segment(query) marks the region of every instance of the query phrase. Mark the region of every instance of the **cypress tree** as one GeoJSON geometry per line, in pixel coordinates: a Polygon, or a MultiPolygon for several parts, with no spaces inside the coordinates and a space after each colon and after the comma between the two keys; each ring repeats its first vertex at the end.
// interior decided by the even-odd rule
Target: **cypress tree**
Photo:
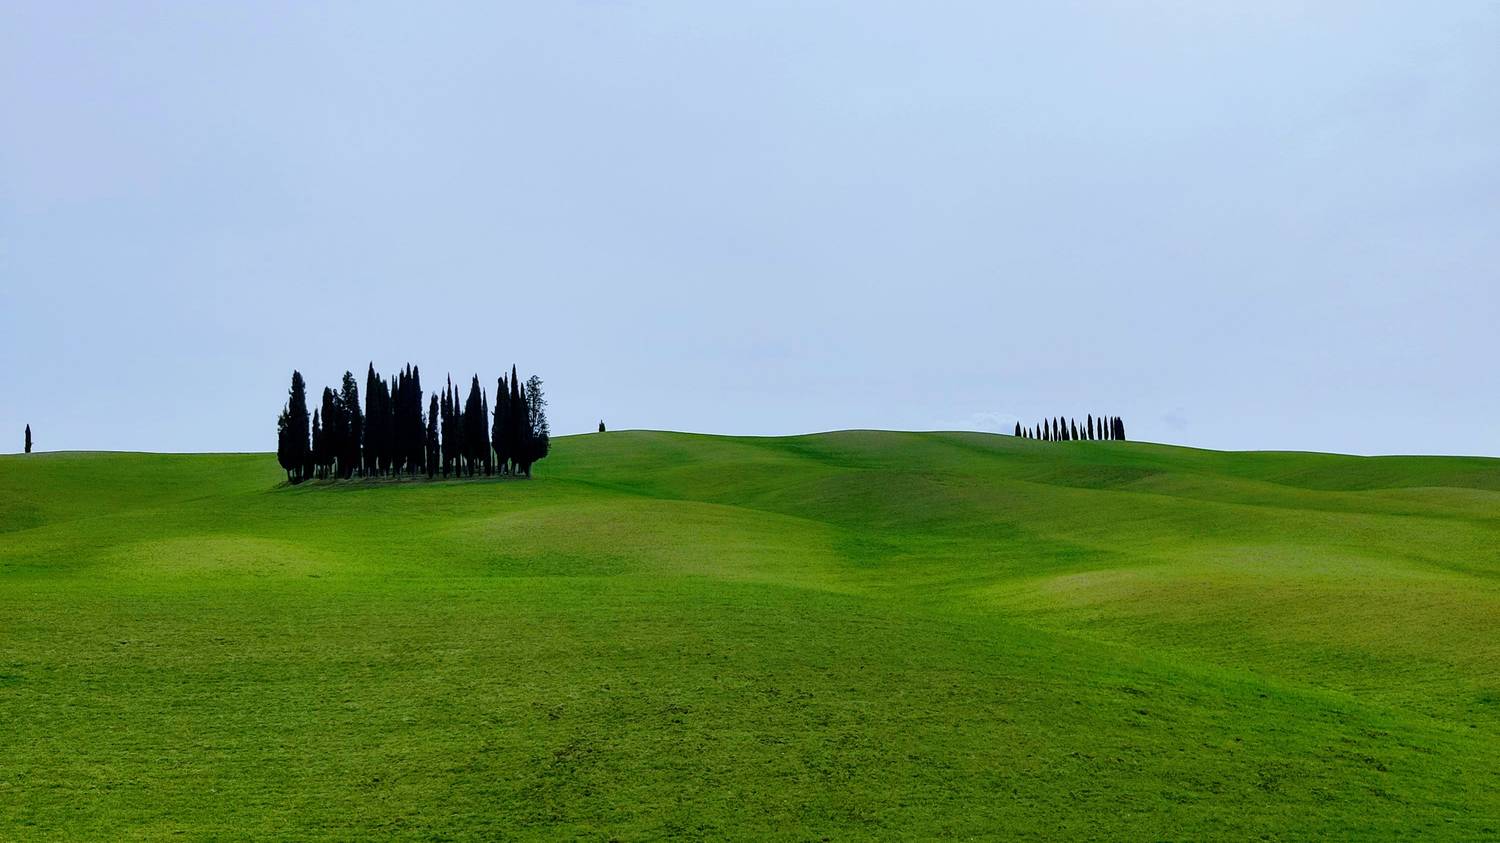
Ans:
{"type": "Polygon", "coordinates": [[[480,448],[484,437],[485,419],[482,414],[480,388],[476,374],[472,379],[470,392],[464,404],[463,417],[463,452],[469,476],[473,476],[480,463],[481,457],[480,448]]]}
{"type": "Polygon", "coordinates": [[[403,417],[402,402],[404,398],[404,371],[399,369],[389,377],[385,390],[388,397],[386,423],[389,434],[386,457],[389,470],[393,476],[399,476],[404,469],[404,455],[407,451],[406,432],[403,417]]]}
{"type": "MultiPolygon", "coordinates": [[[[488,423],[491,419],[487,391],[482,391],[481,412],[477,429],[482,433],[482,445],[480,449],[483,466],[483,474],[490,477],[493,473],[493,460],[490,430],[488,423]]],[[[474,383],[478,384],[478,379],[476,374],[474,383]]]]}
{"type": "MultiPolygon", "coordinates": [[[[1020,425],[1018,421],[1015,426],[1013,435],[1018,438],[1022,438],[1022,433],[1020,425]]],[[[601,431],[602,429],[602,421],[601,423],[601,431]]]]}
{"type": "Polygon", "coordinates": [[[1076,419],[1073,419],[1069,422],[1071,434],[1070,438],[1075,441],[1079,439],[1079,433],[1076,419]]]}
{"type": "Polygon", "coordinates": [[[513,363],[511,376],[508,383],[510,392],[507,421],[507,447],[511,455],[515,472],[522,473],[526,454],[525,430],[527,419],[527,411],[516,368],[513,363]]]}
{"type": "Polygon", "coordinates": [[[453,436],[453,452],[454,464],[453,469],[456,475],[462,475],[465,467],[465,455],[467,451],[465,442],[466,426],[457,386],[452,387],[451,405],[453,436]]]}
{"type": "Polygon", "coordinates": [[[1094,423],[1092,414],[1088,414],[1087,419],[1087,436],[1089,440],[1094,440],[1095,436],[1094,431],[1094,423]]]}
{"type": "Polygon", "coordinates": [[[289,457],[295,464],[293,482],[299,482],[311,476],[313,462],[311,449],[308,444],[310,431],[305,382],[299,371],[294,370],[289,393],[288,410],[289,457]]]}
{"type": "Polygon", "coordinates": [[[525,396],[528,418],[527,441],[527,452],[525,475],[529,478],[534,464],[547,456],[550,449],[550,431],[545,412],[546,402],[543,391],[543,383],[539,376],[531,375],[526,384],[525,396]]]}
{"type": "MultiPolygon", "coordinates": [[[[33,443],[31,430],[29,424],[25,425],[24,440],[24,453],[29,454],[32,452],[33,443]]],[[[286,414],[285,410],[283,410],[283,416],[287,415],[286,414]]]]}
{"type": "Polygon", "coordinates": [[[602,433],[606,432],[605,424],[601,418],[598,428],[598,432],[602,433]]]}
{"type": "Polygon", "coordinates": [[[425,426],[422,402],[423,391],[421,387],[419,367],[412,365],[408,385],[407,409],[410,441],[411,445],[409,466],[413,472],[418,473],[425,471],[425,426]]]}
{"type": "Polygon", "coordinates": [[[381,448],[381,428],[379,422],[378,397],[378,387],[379,377],[373,368],[373,361],[368,364],[365,391],[365,408],[364,415],[367,420],[364,431],[362,467],[365,473],[372,476],[380,470],[378,461],[381,448]]]}
{"type": "Polygon", "coordinates": [[[344,445],[344,457],[346,464],[343,469],[343,476],[347,478],[358,472],[363,474],[363,447],[364,425],[357,382],[351,372],[345,371],[341,384],[340,402],[347,417],[347,436],[344,445]]]}
{"type": "MultiPolygon", "coordinates": [[[[298,465],[293,455],[291,446],[290,419],[289,411],[285,405],[278,416],[277,425],[277,456],[278,462],[287,474],[287,479],[289,483],[293,481],[293,473],[298,465]]],[[[30,453],[30,430],[28,424],[27,431],[27,453],[30,453]]]]}
{"type": "Polygon", "coordinates": [[[326,479],[334,474],[337,459],[342,449],[341,423],[334,393],[330,388],[324,387],[321,404],[322,414],[322,449],[319,462],[322,467],[322,476],[326,479]]]}
{"type": "Polygon", "coordinates": [[[442,466],[444,478],[448,478],[455,455],[454,448],[456,442],[453,431],[453,417],[451,375],[441,395],[440,409],[441,417],[441,429],[442,466]]]}
{"type": "Polygon", "coordinates": [[[509,399],[508,386],[503,375],[497,379],[497,394],[493,412],[491,430],[491,441],[495,454],[497,472],[504,474],[509,472],[509,465],[512,457],[507,436],[509,399]]]}
{"type": "Polygon", "coordinates": [[[321,428],[320,410],[314,409],[311,434],[312,444],[312,460],[316,473],[321,471],[323,455],[323,440],[321,428]]]}
{"type": "Polygon", "coordinates": [[[426,441],[426,472],[429,479],[434,476],[440,460],[438,422],[439,424],[439,398],[435,392],[431,397],[427,418],[426,441]]]}
{"type": "Polygon", "coordinates": [[[1116,422],[1119,434],[1118,438],[1122,441],[1126,440],[1125,426],[1123,420],[1117,417],[1116,422]]]}

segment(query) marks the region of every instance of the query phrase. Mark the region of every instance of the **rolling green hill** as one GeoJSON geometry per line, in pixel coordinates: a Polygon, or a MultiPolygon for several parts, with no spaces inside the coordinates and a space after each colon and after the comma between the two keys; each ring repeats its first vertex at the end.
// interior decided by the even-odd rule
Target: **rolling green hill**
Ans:
{"type": "Polygon", "coordinates": [[[777,839],[1013,836],[1054,839],[1479,839],[1500,837],[1500,460],[1209,452],[1132,443],[1042,443],[989,435],[855,432],[768,439],[627,432],[560,438],[535,480],[286,485],[268,455],[43,454],[0,458],[0,838],[246,837],[459,839],[502,836],[644,839],[669,835],[777,839]]]}

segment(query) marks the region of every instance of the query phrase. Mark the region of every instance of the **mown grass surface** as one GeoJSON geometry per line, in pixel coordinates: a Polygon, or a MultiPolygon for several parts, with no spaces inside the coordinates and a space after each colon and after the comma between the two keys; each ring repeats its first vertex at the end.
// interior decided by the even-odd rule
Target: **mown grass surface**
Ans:
{"type": "Polygon", "coordinates": [[[768,440],[630,432],[561,438],[536,480],[286,486],[268,455],[44,454],[0,460],[0,838],[243,837],[835,838],[1024,837],[1058,839],[1486,839],[1500,834],[1500,460],[1200,452],[1134,443],[1040,443],[976,434],[840,433],[768,440]]]}

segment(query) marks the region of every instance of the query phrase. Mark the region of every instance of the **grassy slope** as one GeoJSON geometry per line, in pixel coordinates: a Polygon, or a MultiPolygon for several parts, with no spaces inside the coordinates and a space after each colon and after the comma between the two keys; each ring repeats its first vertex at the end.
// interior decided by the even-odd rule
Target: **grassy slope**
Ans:
{"type": "Polygon", "coordinates": [[[213,835],[470,837],[503,833],[636,839],[667,834],[762,837],[995,835],[1148,839],[1496,837],[1500,821],[1500,460],[1206,452],[1130,443],[1043,444],[976,434],[843,433],[769,440],[626,432],[560,439],[536,481],[283,487],[270,456],[35,455],[0,459],[0,838],[213,835]]]}

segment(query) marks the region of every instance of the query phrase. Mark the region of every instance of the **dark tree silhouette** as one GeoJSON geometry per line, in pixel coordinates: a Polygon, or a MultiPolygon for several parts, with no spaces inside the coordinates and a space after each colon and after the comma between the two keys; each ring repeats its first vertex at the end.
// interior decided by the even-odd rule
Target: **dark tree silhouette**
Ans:
{"type": "Polygon", "coordinates": [[[344,452],[344,446],[347,430],[347,423],[336,394],[329,388],[325,386],[322,398],[322,449],[321,460],[323,477],[342,477],[340,458],[344,452]]]}
{"type": "Polygon", "coordinates": [[[525,397],[527,412],[527,449],[524,470],[525,476],[531,477],[533,464],[547,456],[550,449],[550,431],[545,412],[546,401],[543,392],[543,384],[541,378],[533,374],[527,381],[525,389],[525,397]]]}
{"type": "Polygon", "coordinates": [[[451,375],[441,395],[440,409],[441,417],[440,427],[441,433],[442,471],[444,477],[448,477],[456,459],[456,440],[454,430],[451,375]]]}
{"type": "Polygon", "coordinates": [[[365,389],[365,397],[363,449],[363,470],[365,474],[373,476],[381,472],[380,456],[383,452],[383,445],[385,428],[380,394],[383,381],[375,371],[372,362],[368,365],[365,389]]]}
{"type": "MultiPolygon", "coordinates": [[[[484,440],[481,457],[485,476],[493,475],[493,447],[489,430],[486,426],[492,418],[490,411],[487,390],[481,390],[481,405],[480,426],[483,430],[484,440]]],[[[477,374],[474,380],[477,384],[477,374]]]]}
{"type": "Polygon", "coordinates": [[[1070,431],[1071,433],[1070,438],[1073,440],[1079,440],[1079,434],[1076,419],[1070,420],[1070,431]]]}
{"type": "Polygon", "coordinates": [[[522,473],[528,445],[526,441],[528,415],[517,370],[513,363],[511,376],[508,381],[509,391],[506,425],[506,446],[511,458],[513,473],[522,473]]]}
{"type": "Polygon", "coordinates": [[[438,463],[441,459],[440,440],[438,436],[438,393],[432,393],[432,400],[428,406],[428,429],[426,453],[426,462],[428,462],[428,477],[430,481],[438,471],[438,463]]]}
{"type": "Polygon", "coordinates": [[[601,419],[599,423],[598,430],[601,433],[606,432],[605,422],[601,419]]]}
{"type": "Polygon", "coordinates": [[[346,371],[342,377],[339,403],[347,421],[347,425],[341,458],[343,464],[341,474],[346,478],[353,476],[357,472],[363,474],[362,460],[364,417],[361,410],[358,386],[352,372],[346,371]]]}
{"type": "Polygon", "coordinates": [[[431,397],[427,418],[425,459],[426,467],[426,473],[429,479],[435,475],[440,461],[440,445],[438,424],[440,416],[439,397],[434,393],[431,397]]]}
{"type": "MultiPolygon", "coordinates": [[[[278,462],[286,473],[288,482],[293,482],[294,473],[300,465],[294,454],[292,442],[290,413],[285,405],[277,419],[277,456],[278,462]]],[[[28,454],[30,443],[28,434],[28,454]]]]}
{"type": "MultiPolygon", "coordinates": [[[[1016,422],[1013,435],[1018,438],[1022,438],[1022,431],[1019,422],[1016,422]]],[[[601,433],[603,428],[601,421],[601,433]]]]}
{"type": "Polygon", "coordinates": [[[312,444],[312,460],[314,468],[314,476],[321,476],[325,450],[325,446],[320,415],[320,410],[314,409],[311,434],[312,444]]]}
{"type": "MultiPolygon", "coordinates": [[[[29,454],[32,452],[33,442],[31,429],[28,423],[25,427],[24,440],[24,453],[29,454]]],[[[601,431],[602,429],[602,421],[601,423],[601,431]]]]}
{"type": "Polygon", "coordinates": [[[505,377],[501,376],[497,380],[497,391],[495,404],[492,412],[491,443],[495,454],[496,468],[499,473],[508,473],[512,457],[510,452],[507,434],[508,429],[509,393],[505,377]]]}
{"type": "Polygon", "coordinates": [[[463,454],[466,464],[467,475],[472,476],[480,466],[483,454],[488,446],[485,418],[482,413],[481,389],[476,375],[472,378],[470,392],[464,404],[463,419],[463,454]]]}
{"type": "Polygon", "coordinates": [[[288,457],[293,466],[292,482],[297,483],[310,477],[313,463],[309,440],[310,431],[305,382],[299,371],[293,371],[286,412],[288,416],[288,457]]]}

